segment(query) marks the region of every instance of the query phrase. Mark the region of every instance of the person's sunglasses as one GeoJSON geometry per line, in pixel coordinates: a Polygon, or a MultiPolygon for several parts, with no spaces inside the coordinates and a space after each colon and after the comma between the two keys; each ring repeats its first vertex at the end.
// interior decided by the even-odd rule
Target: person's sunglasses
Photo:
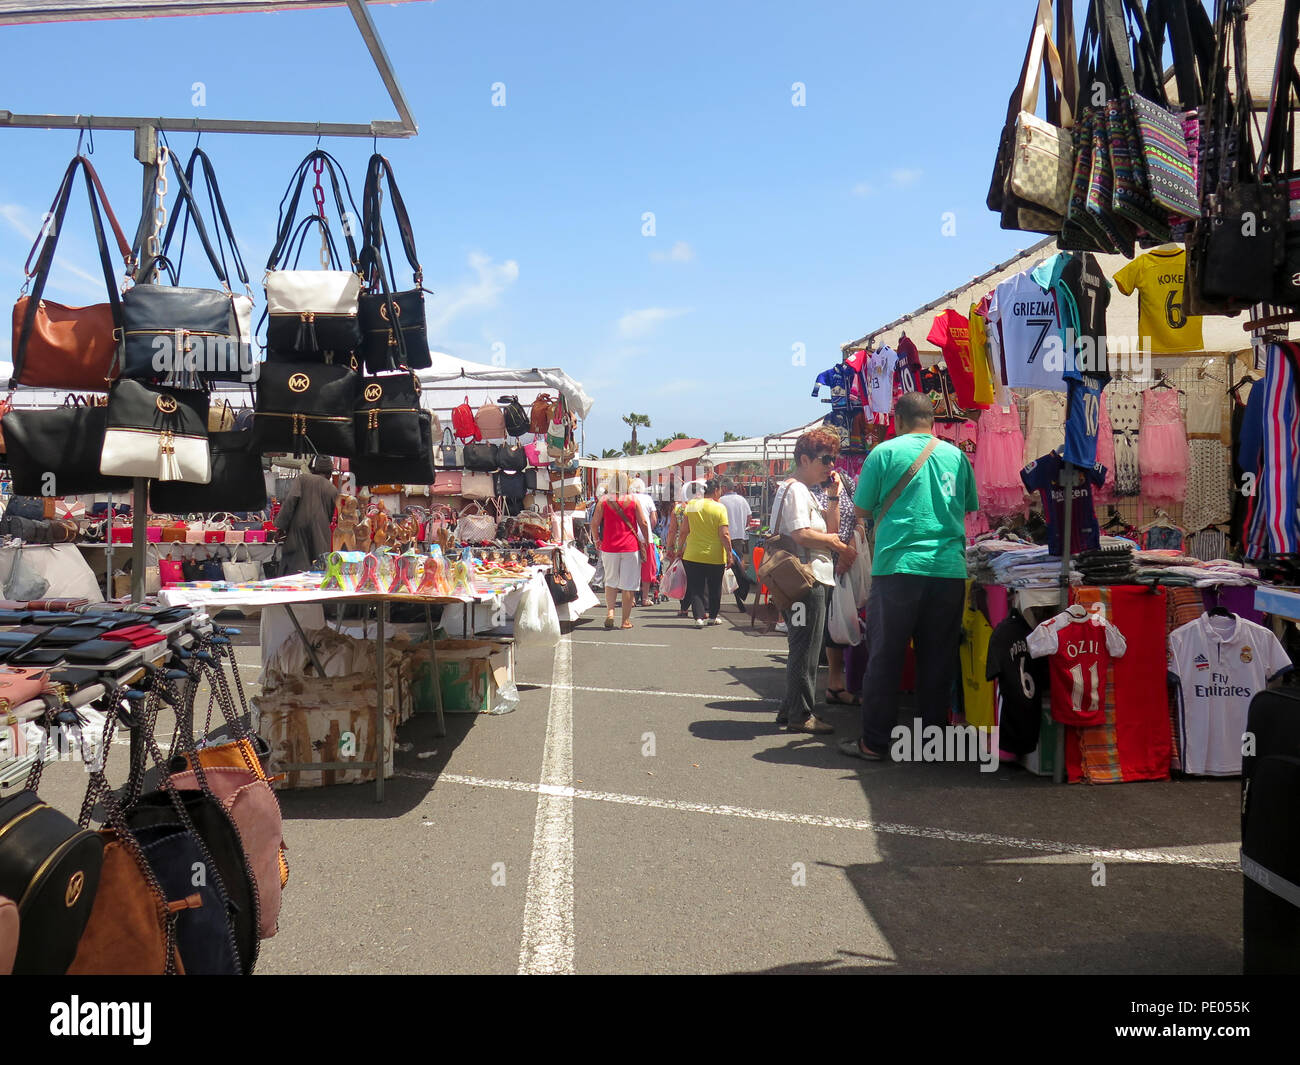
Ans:
{"type": "Polygon", "coordinates": [[[817,456],[817,457],[820,462],[826,466],[830,466],[834,464],[835,460],[830,454],[823,453],[817,456]]]}

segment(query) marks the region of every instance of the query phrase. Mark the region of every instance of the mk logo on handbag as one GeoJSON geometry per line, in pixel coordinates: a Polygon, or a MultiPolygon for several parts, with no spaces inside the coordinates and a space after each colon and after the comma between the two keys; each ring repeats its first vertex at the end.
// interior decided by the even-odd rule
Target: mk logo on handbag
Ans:
{"type": "Polygon", "coordinates": [[[364,397],[367,402],[376,402],[380,400],[382,396],[382,388],[377,382],[367,385],[364,393],[364,397]]]}
{"type": "Polygon", "coordinates": [[[296,373],[291,375],[288,382],[288,386],[291,391],[295,393],[301,393],[307,390],[310,386],[310,380],[307,374],[301,373],[296,373]]]}
{"type": "Polygon", "coordinates": [[[65,905],[68,909],[74,906],[80,897],[84,888],[85,878],[83,871],[78,870],[69,879],[65,893],[65,905]]]}
{"type": "Polygon", "coordinates": [[[176,412],[179,407],[175,398],[164,394],[157,396],[156,403],[158,410],[165,414],[172,414],[176,412]]]}

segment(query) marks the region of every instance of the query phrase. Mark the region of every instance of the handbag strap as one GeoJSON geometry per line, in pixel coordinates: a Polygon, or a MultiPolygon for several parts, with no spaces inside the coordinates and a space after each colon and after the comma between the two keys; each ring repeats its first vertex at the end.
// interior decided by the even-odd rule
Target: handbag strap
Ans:
{"type": "Polygon", "coordinates": [[[1286,0],[1280,31],[1272,85],[1272,94],[1260,151],[1259,173],[1277,179],[1291,172],[1294,164],[1294,111],[1291,106],[1292,91],[1300,91],[1300,73],[1296,65],[1297,46],[1300,42],[1300,0],[1286,0]]]}
{"type": "MultiPolygon", "coordinates": [[[[288,250],[293,240],[295,220],[302,193],[309,173],[315,173],[318,179],[327,173],[349,253],[351,270],[359,271],[361,266],[353,233],[357,212],[346,176],[341,166],[333,156],[323,150],[315,149],[306,156],[296,169],[280,205],[276,240],[267,262],[267,270],[276,269],[287,257],[288,250]],[[343,196],[345,190],[350,211],[345,206],[343,196]]],[[[319,219],[322,228],[328,233],[330,225],[321,201],[316,204],[315,218],[319,219]]]]}
{"type": "Polygon", "coordinates": [[[886,498],[875,520],[877,524],[882,523],[888,512],[925,463],[937,448],[939,442],[938,438],[932,438],[926,445],[897,483],[886,498]]]}
{"type": "Polygon", "coordinates": [[[172,174],[178,186],[177,204],[170,216],[162,241],[163,255],[168,254],[178,220],[184,219],[179,252],[175,260],[178,278],[191,219],[207,258],[223,287],[229,290],[229,277],[222,245],[220,255],[214,248],[202,216],[193,195],[192,179],[200,156],[205,166],[204,174],[208,184],[209,202],[214,208],[214,220],[220,223],[216,231],[219,246],[223,229],[232,247],[232,255],[238,267],[240,280],[248,287],[248,278],[233,237],[223,203],[218,213],[214,203],[220,203],[219,193],[215,193],[215,179],[211,176],[211,163],[197,147],[187,162],[185,169],[174,168],[172,174]]]}
{"type": "Polygon", "coordinates": [[[390,161],[378,152],[369,159],[363,194],[363,217],[362,230],[367,247],[362,254],[363,274],[370,277],[370,270],[380,268],[379,255],[381,249],[388,266],[388,277],[393,279],[394,273],[389,243],[385,239],[382,221],[383,185],[386,182],[391,203],[404,253],[413,272],[415,287],[422,288],[423,274],[417,255],[413,231],[408,212],[393,174],[390,161]]]}
{"type": "Polygon", "coordinates": [[[607,507],[611,507],[633,534],[640,544],[640,539],[637,528],[631,523],[621,505],[611,502],[607,497],[602,503],[607,507]]]}
{"type": "MultiPolygon", "coordinates": [[[[1013,125],[1020,112],[1036,112],[1041,83],[1045,78],[1047,85],[1047,121],[1062,128],[1072,128],[1077,74],[1071,49],[1064,63],[1052,35],[1053,17],[1052,0],[1039,0],[1033,28],[1019,80],[1009,100],[1006,122],[1013,125]]],[[[1058,0],[1060,18],[1057,30],[1072,24],[1072,0],[1058,0]]]]}
{"type": "Polygon", "coordinates": [[[120,329],[122,321],[121,302],[107,243],[100,208],[107,214],[128,274],[133,270],[134,262],[132,252],[103,192],[99,178],[89,160],[79,154],[67,166],[50,211],[24,266],[24,292],[30,287],[30,295],[14,349],[14,362],[20,364],[25,356],[26,348],[34,329],[36,316],[49,275],[77,171],[81,169],[89,200],[91,218],[114,325],[120,329]],[[36,263],[33,270],[32,263],[35,256],[36,263]]]}

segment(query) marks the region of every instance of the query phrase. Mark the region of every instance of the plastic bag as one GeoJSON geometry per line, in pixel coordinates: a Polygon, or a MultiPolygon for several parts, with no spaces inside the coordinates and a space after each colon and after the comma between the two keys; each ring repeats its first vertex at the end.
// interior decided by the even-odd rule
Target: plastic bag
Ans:
{"type": "Polygon", "coordinates": [[[734,572],[729,566],[724,572],[722,589],[724,594],[733,594],[737,591],[739,584],[734,572]]]}
{"type": "Polygon", "coordinates": [[[859,528],[854,534],[854,545],[858,555],[849,571],[850,579],[853,586],[855,603],[859,609],[866,605],[871,585],[872,558],[870,548],[862,532],[859,528]]]}
{"type": "Polygon", "coordinates": [[[828,612],[828,629],[830,638],[834,643],[844,646],[855,646],[861,641],[862,637],[855,597],[855,590],[849,574],[845,573],[837,577],[836,584],[832,591],[828,612]]]}
{"type": "Polygon", "coordinates": [[[673,562],[665,573],[661,581],[661,592],[671,598],[682,600],[686,594],[687,578],[682,559],[678,559],[673,562]]]}
{"type": "Polygon", "coordinates": [[[559,616],[555,604],[543,579],[539,574],[534,574],[520,597],[515,615],[514,632],[517,645],[522,646],[534,645],[551,648],[557,645],[561,637],[559,616]]]}

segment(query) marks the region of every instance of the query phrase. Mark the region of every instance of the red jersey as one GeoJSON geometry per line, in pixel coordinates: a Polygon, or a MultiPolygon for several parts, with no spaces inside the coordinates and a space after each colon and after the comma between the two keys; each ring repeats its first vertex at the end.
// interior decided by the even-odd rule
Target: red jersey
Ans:
{"type": "Polygon", "coordinates": [[[975,379],[970,344],[969,319],[952,309],[943,312],[936,317],[927,338],[941,350],[955,390],[959,406],[967,410],[975,408],[975,379]]]}
{"type": "Polygon", "coordinates": [[[1111,659],[1124,656],[1127,648],[1126,641],[1118,629],[1098,613],[1091,613],[1081,619],[1073,611],[1065,611],[1043,622],[1026,639],[1030,655],[1034,658],[1049,656],[1052,719],[1068,725],[1083,726],[1102,724],[1105,720],[1105,687],[1111,659]]]}

